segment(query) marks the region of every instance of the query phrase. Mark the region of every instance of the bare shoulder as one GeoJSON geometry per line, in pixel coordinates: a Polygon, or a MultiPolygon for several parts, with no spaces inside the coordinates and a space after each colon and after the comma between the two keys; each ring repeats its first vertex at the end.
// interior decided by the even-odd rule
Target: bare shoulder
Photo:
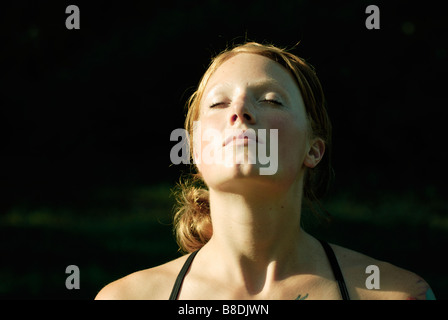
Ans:
{"type": "Polygon", "coordinates": [[[420,300],[435,299],[429,284],[422,278],[418,275],[410,271],[384,261],[378,260],[358,252],[332,244],[333,248],[338,260],[351,297],[352,299],[373,300],[420,300]]]}
{"type": "Polygon", "coordinates": [[[105,286],[98,294],[95,298],[95,300],[168,300],[170,294],[176,278],[187,256],[183,256],[159,266],[135,272],[113,282],[105,286]]]}

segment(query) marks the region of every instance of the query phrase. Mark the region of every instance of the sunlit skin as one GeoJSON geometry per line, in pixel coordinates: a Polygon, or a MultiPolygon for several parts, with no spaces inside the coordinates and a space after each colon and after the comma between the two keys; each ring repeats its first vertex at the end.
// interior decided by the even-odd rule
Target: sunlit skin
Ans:
{"type": "MultiPolygon", "coordinates": [[[[278,156],[279,164],[277,173],[269,177],[259,175],[259,164],[236,164],[230,167],[214,163],[210,164],[203,162],[199,165],[199,169],[210,189],[215,189],[225,191],[227,187],[232,192],[239,189],[246,194],[257,184],[262,184],[264,188],[270,188],[274,191],[284,192],[303,177],[304,167],[315,167],[322,157],[325,149],[324,144],[320,139],[310,140],[311,135],[303,101],[299,90],[293,78],[283,67],[269,59],[258,55],[250,54],[240,54],[223,63],[211,77],[206,87],[200,106],[200,114],[199,119],[202,132],[206,132],[210,128],[219,132],[225,137],[225,130],[236,129],[266,129],[267,133],[272,129],[278,129],[278,156]],[[313,153],[306,157],[308,150],[313,153]]],[[[240,154],[248,152],[248,148],[241,147],[237,148],[233,146],[236,152],[240,154]]],[[[270,137],[268,133],[265,145],[269,154],[270,137]]],[[[203,151],[210,142],[202,140],[201,147],[203,151]]],[[[195,150],[195,157],[198,157],[198,150],[195,150]]]]}
{"type": "MultiPolygon", "coordinates": [[[[199,163],[198,168],[210,190],[210,209],[213,226],[213,236],[198,253],[183,283],[179,299],[321,299],[336,300],[342,298],[324,250],[318,240],[304,231],[300,226],[304,172],[318,165],[325,153],[325,143],[311,132],[300,91],[290,73],[279,64],[261,55],[240,53],[226,61],[214,72],[206,86],[200,105],[200,119],[202,133],[211,128],[224,134],[225,130],[231,128],[278,129],[278,171],[273,175],[259,175],[259,164],[234,164],[228,167],[218,163],[199,163]]],[[[426,282],[413,273],[354,251],[332,244],[344,277],[351,299],[425,299],[422,288],[430,289],[426,282]],[[366,289],[366,268],[370,265],[377,265],[381,273],[381,290],[366,289]]],[[[187,255],[162,265],[133,273],[108,285],[98,294],[97,299],[167,299],[177,276],[186,259],[187,255]]],[[[210,142],[201,140],[201,146],[194,149],[194,158],[198,158],[210,142]]],[[[251,152],[243,145],[229,146],[239,155],[251,152]]]]}
{"type": "MultiPolygon", "coordinates": [[[[301,197],[305,168],[316,166],[324,153],[324,143],[320,138],[312,141],[304,105],[300,92],[293,78],[282,66],[263,56],[251,54],[240,54],[223,63],[211,77],[204,92],[199,119],[203,131],[212,128],[224,133],[226,129],[233,128],[274,129],[278,129],[278,172],[270,176],[259,175],[258,164],[236,164],[232,167],[216,164],[201,163],[198,167],[210,191],[211,214],[214,228],[212,238],[200,254],[209,254],[214,261],[221,261],[220,265],[223,273],[239,281],[234,287],[247,287],[261,296],[264,290],[268,291],[279,283],[278,279],[287,277],[295,271],[306,267],[305,256],[309,255],[309,237],[300,231],[300,219],[301,197]]],[[[241,153],[249,152],[247,148],[239,147],[234,150],[241,153]]],[[[202,149],[207,146],[208,141],[202,141],[202,149]]],[[[199,152],[195,150],[196,157],[199,152]]]]}

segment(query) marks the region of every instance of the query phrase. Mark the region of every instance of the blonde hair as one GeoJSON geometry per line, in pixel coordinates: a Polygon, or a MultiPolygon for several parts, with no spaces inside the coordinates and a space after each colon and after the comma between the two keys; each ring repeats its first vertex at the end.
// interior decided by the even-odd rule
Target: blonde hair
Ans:
{"type": "MultiPolygon", "coordinates": [[[[314,213],[313,203],[321,204],[318,200],[327,192],[333,173],[330,162],[331,132],[331,123],[325,107],[325,100],[322,88],[313,67],[303,59],[281,48],[271,45],[267,45],[254,42],[248,42],[225,50],[213,58],[208,68],[200,80],[197,90],[191,95],[186,104],[187,112],[185,123],[185,128],[191,138],[193,134],[193,124],[199,117],[199,106],[208,81],[217,68],[230,58],[240,53],[246,53],[259,54],[279,63],[289,71],[295,80],[301,92],[313,137],[319,137],[325,142],[326,148],[325,154],[319,165],[312,169],[307,170],[304,179],[303,197],[314,213]]],[[[181,251],[188,253],[199,249],[208,242],[213,233],[212,223],[210,213],[208,189],[199,173],[192,173],[186,181],[179,183],[174,191],[177,202],[175,207],[174,228],[176,239],[181,251]]],[[[190,138],[190,154],[193,155],[193,146],[190,138]]]]}

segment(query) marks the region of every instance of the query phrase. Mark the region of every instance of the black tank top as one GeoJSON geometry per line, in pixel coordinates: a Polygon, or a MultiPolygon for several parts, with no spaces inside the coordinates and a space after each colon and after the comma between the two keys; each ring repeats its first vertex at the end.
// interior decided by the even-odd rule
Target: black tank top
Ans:
{"type": "MultiPolygon", "coordinates": [[[[350,300],[350,299],[343,276],[335,255],[330,245],[326,241],[319,240],[322,245],[324,249],[331,266],[334,276],[338,284],[342,299],[345,300],[350,300]]],[[[189,269],[192,262],[199,250],[194,252],[188,257],[181,270],[177,277],[176,281],[173,287],[169,300],[177,300],[179,293],[181,287],[186,274],[189,269]]]]}

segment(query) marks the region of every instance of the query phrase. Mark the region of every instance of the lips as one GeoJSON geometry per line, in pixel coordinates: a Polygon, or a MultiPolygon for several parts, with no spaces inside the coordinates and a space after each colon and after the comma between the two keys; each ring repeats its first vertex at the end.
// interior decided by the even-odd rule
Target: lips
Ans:
{"type": "Polygon", "coordinates": [[[246,144],[250,140],[252,140],[258,143],[263,143],[265,142],[260,139],[259,139],[257,135],[255,134],[255,130],[244,130],[241,132],[239,131],[234,133],[227,136],[223,143],[223,147],[233,142],[234,138],[236,144],[237,142],[246,144]]]}

